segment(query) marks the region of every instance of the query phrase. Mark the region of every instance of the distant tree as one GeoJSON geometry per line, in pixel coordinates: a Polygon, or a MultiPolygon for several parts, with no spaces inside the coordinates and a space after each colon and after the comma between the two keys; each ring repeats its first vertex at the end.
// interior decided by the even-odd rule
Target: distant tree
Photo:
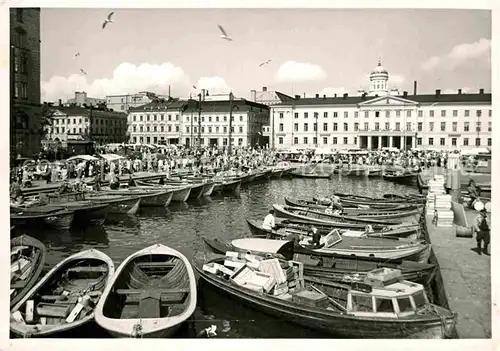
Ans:
{"type": "Polygon", "coordinates": [[[48,132],[48,128],[52,126],[54,117],[54,115],[56,111],[53,107],[49,105],[43,104],[38,114],[39,119],[40,123],[38,129],[33,132],[37,133],[41,138],[41,139],[45,139],[46,136],[48,132]]]}

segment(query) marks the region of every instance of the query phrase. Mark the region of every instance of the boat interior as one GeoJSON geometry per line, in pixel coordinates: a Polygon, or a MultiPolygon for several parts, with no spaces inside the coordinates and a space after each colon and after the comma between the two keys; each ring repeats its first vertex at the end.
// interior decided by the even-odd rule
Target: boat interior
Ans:
{"type": "Polygon", "coordinates": [[[188,297],[190,293],[188,272],[184,263],[180,258],[168,255],[149,255],[138,257],[130,261],[119,274],[103,306],[103,315],[108,318],[118,319],[157,318],[171,317],[182,314],[189,307],[189,301],[188,297]]]}
{"type": "Polygon", "coordinates": [[[26,246],[21,244],[17,246],[11,247],[11,274],[10,297],[11,299],[17,295],[17,293],[23,289],[36,269],[36,266],[42,254],[40,249],[33,246],[26,246]]]}
{"type": "Polygon", "coordinates": [[[29,297],[23,305],[15,312],[17,316],[11,316],[19,322],[29,324],[52,325],[59,325],[73,322],[83,318],[91,314],[101,295],[106,283],[106,279],[109,273],[109,267],[104,261],[97,259],[76,259],[67,262],[60,267],[41,287],[33,296],[29,297]]]}

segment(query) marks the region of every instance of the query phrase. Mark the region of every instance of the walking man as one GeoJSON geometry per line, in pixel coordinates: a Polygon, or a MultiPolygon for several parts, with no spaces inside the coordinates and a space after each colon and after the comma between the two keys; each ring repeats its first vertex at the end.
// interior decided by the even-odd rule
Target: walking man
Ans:
{"type": "Polygon", "coordinates": [[[479,212],[477,216],[474,221],[473,229],[476,234],[477,248],[477,252],[480,256],[483,253],[488,255],[488,248],[490,241],[490,229],[489,225],[487,221],[487,213],[486,208],[483,207],[479,212]],[[481,250],[482,242],[484,242],[484,246],[481,250]]]}

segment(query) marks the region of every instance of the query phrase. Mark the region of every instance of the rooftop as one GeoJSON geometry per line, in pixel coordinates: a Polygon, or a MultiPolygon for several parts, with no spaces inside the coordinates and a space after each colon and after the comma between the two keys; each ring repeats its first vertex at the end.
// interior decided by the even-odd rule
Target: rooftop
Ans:
{"type": "MultiPolygon", "coordinates": [[[[65,114],[68,116],[90,116],[90,110],[89,108],[74,106],[52,106],[53,109],[65,114]]],[[[92,117],[126,117],[125,113],[116,112],[99,110],[93,107],[92,112],[92,117]]]]}

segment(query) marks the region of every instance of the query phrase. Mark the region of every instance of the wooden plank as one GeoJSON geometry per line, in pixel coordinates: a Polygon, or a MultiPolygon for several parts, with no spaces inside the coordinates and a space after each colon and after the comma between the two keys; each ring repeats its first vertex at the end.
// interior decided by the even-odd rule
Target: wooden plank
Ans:
{"type": "Polygon", "coordinates": [[[76,305],[66,319],[67,324],[68,323],[72,323],[80,313],[85,306],[87,305],[90,298],[88,295],[84,295],[86,296],[83,296],[81,301],[76,304],[76,305]]]}
{"type": "Polygon", "coordinates": [[[161,316],[160,310],[161,306],[160,304],[161,294],[158,292],[143,292],[140,296],[138,316],[140,318],[160,318],[161,316]]]}
{"type": "Polygon", "coordinates": [[[90,267],[80,266],[76,266],[78,267],[74,267],[67,269],[68,273],[87,272],[93,272],[106,273],[108,272],[108,268],[105,266],[94,266],[90,267]]]}
{"type": "Polygon", "coordinates": [[[47,323],[47,317],[41,317],[40,320],[40,324],[42,325],[46,325],[47,323]]]}
{"type": "Polygon", "coordinates": [[[176,263],[164,262],[139,262],[134,264],[139,268],[148,268],[163,267],[167,268],[169,267],[173,267],[177,264],[176,263]]]}
{"type": "Polygon", "coordinates": [[[155,293],[165,294],[174,293],[189,293],[191,289],[164,289],[152,288],[150,289],[147,288],[143,289],[119,289],[115,290],[115,293],[121,295],[139,295],[146,291],[148,292],[155,293]]]}
{"type": "Polygon", "coordinates": [[[36,310],[38,315],[42,316],[51,317],[62,318],[66,318],[69,312],[70,306],[66,305],[58,304],[53,304],[41,303],[37,306],[36,310]]]}
{"type": "Polygon", "coordinates": [[[29,248],[29,246],[17,246],[13,248],[11,252],[11,256],[15,255],[19,253],[24,250],[29,248]]]}
{"type": "Polygon", "coordinates": [[[26,322],[29,323],[33,322],[34,318],[34,301],[32,300],[28,300],[26,303],[26,310],[25,314],[26,318],[26,322]]]}

